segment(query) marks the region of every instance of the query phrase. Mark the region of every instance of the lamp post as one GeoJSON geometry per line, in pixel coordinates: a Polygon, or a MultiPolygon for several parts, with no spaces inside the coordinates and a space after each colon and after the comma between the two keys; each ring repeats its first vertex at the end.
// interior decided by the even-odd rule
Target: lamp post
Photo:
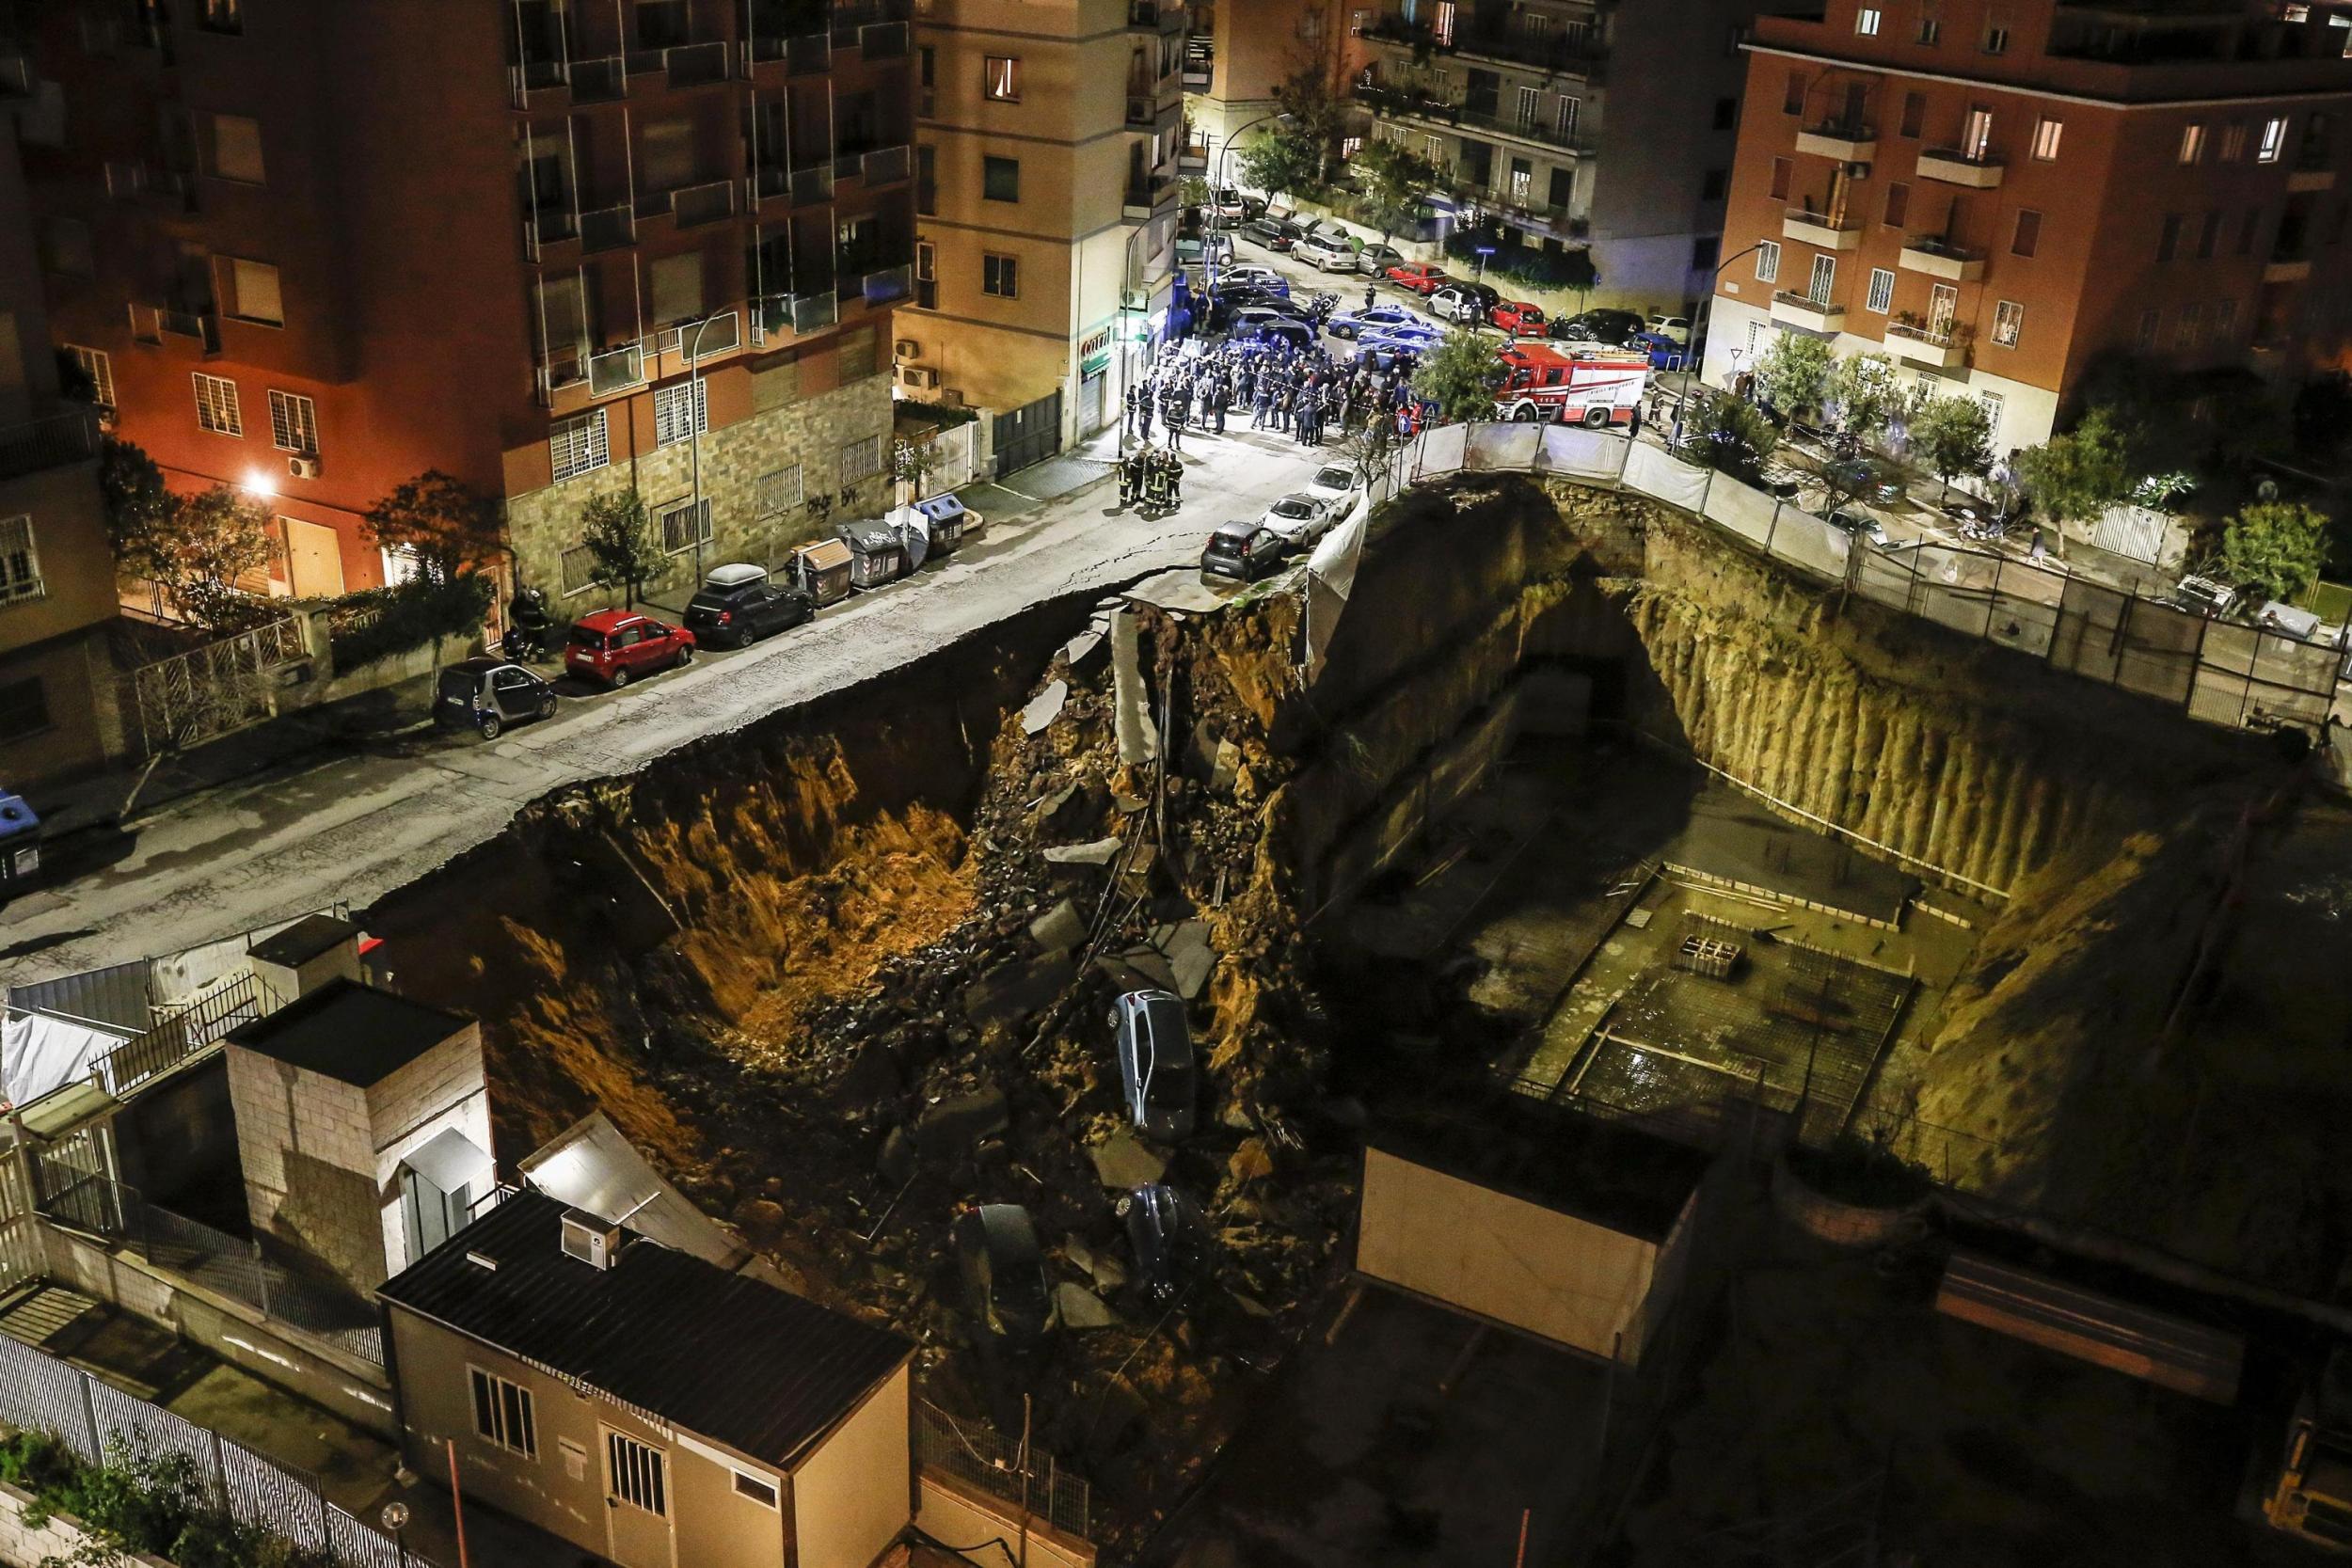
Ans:
{"type": "Polygon", "coordinates": [[[1279,122],[1290,120],[1295,117],[1285,111],[1276,111],[1248,121],[1230,133],[1219,150],[1214,169],[1209,207],[1210,222],[1210,244],[1206,249],[1205,272],[1208,289],[1215,290],[1217,251],[1215,243],[1221,228],[1221,217],[1218,210],[1222,192],[1226,187],[1223,175],[1224,163],[1242,134],[1259,125],[1271,121],[1279,122]]]}
{"type": "Polygon", "coordinates": [[[704,331],[716,320],[733,315],[732,309],[706,316],[696,324],[690,347],[682,325],[680,328],[681,344],[686,350],[690,378],[689,416],[691,473],[691,510],[690,515],[695,556],[695,588],[700,588],[704,568],[704,503],[700,483],[699,451],[704,407],[699,371],[699,348],[704,331]]]}
{"type": "MultiPolygon", "coordinates": [[[[1694,343],[1685,343],[1682,390],[1670,434],[1670,444],[1680,437],[1684,413],[1694,372],[1694,343]]],[[[1713,286],[1723,270],[1732,263],[1762,248],[1768,242],[1760,241],[1721,261],[1709,271],[1706,296],[1710,302],[1713,296],[1713,286]]],[[[1708,314],[1711,321],[1711,309],[1708,314]]]]}
{"type": "MultiPolygon", "coordinates": [[[[1126,242],[1122,266],[1119,325],[1120,357],[1122,372],[1122,398],[1133,395],[1136,388],[1134,360],[1134,341],[1128,321],[1131,294],[1130,281],[1136,270],[1136,243],[1149,229],[1148,222],[1132,230],[1126,242]]],[[[1132,421],[1124,404],[1119,411],[1120,428],[1119,450],[1122,457],[1127,453],[1132,421]]],[[[1149,292],[1145,290],[1145,302],[1148,307],[1149,292]]]]}
{"type": "Polygon", "coordinates": [[[406,1568],[408,1560],[405,1553],[404,1530],[410,1516],[409,1507],[404,1501],[395,1500],[386,1503],[379,1517],[384,1528],[393,1535],[399,1560],[403,1568],[406,1568]]]}

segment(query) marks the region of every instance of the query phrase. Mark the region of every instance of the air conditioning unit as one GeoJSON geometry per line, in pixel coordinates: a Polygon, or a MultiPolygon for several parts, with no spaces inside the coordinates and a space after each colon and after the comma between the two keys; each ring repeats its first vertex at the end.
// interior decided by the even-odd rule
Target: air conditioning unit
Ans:
{"type": "Polygon", "coordinates": [[[919,341],[912,339],[898,339],[894,345],[895,356],[901,359],[911,359],[919,358],[921,354],[921,345],[919,341]]]}
{"type": "Polygon", "coordinates": [[[901,376],[903,383],[910,387],[924,389],[936,388],[938,381],[938,372],[931,367],[909,366],[902,370],[901,376]]]}
{"type": "Polygon", "coordinates": [[[564,1255],[601,1270],[612,1268],[620,1249],[621,1230],[619,1227],[583,1211],[569,1210],[563,1215],[561,1223],[561,1246],[564,1255]]]}
{"type": "Polygon", "coordinates": [[[289,476],[296,479],[314,480],[320,477],[322,467],[319,457],[305,455],[289,456],[287,466],[289,476]]]}
{"type": "Polygon", "coordinates": [[[941,401],[946,405],[956,407],[963,406],[965,400],[963,391],[960,388],[949,388],[941,390],[941,401]]]}
{"type": "Polygon", "coordinates": [[[1855,162],[1848,164],[1846,171],[1850,178],[1857,180],[1867,179],[1870,177],[1872,166],[1868,162],[1855,162]]]}

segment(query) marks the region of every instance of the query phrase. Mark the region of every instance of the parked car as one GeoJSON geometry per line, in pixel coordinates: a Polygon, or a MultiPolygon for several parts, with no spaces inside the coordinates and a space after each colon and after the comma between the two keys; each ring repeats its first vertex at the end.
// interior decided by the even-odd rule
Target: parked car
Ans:
{"type": "Polygon", "coordinates": [[[2237,592],[2231,586],[2210,578],[2192,575],[2181,578],[2169,597],[2171,602],[2179,608],[2212,618],[2220,618],[2229,614],[2237,602],[2237,592]]]}
{"type": "Polygon", "coordinates": [[[815,604],[810,594],[799,587],[773,582],[765,568],[750,563],[730,563],[712,569],[688,604],[685,620],[699,644],[742,647],[769,635],[799,625],[814,617],[815,604]]]}
{"type": "Polygon", "coordinates": [[[1301,236],[1298,227],[1285,220],[1262,215],[1247,223],[1240,230],[1241,234],[1266,249],[1277,252],[1290,251],[1301,236]]]}
{"type": "Polygon", "coordinates": [[[1416,321],[1363,333],[1359,340],[1360,346],[1402,349],[1415,353],[1425,353],[1443,341],[1444,331],[1433,324],[1416,321]]]}
{"type": "Polygon", "coordinates": [[[1252,309],[1236,312],[1232,331],[1232,338],[1243,341],[1277,341],[1302,350],[1309,350],[1314,346],[1318,334],[1311,323],[1263,309],[1252,309]]]}
{"type": "Polygon", "coordinates": [[[1126,1109],[1136,1128],[1152,1138],[1177,1143],[1189,1136],[1193,1128],[1196,1095],[1195,1061],[1184,1004],[1175,994],[1159,989],[1125,992],[1114,1002],[1111,1017],[1126,1109]]]}
{"type": "Polygon", "coordinates": [[[1677,314],[1652,313],[1646,318],[1645,325],[1647,331],[1668,339],[1677,344],[1687,346],[1692,339],[1692,325],[1689,317],[1677,314]]]}
{"type": "Polygon", "coordinates": [[[1271,267],[1257,263],[1241,263],[1219,268],[1217,278],[1218,287],[1248,287],[1282,298],[1288,298],[1292,288],[1287,277],[1271,267]]]}
{"type": "Polygon", "coordinates": [[[1357,254],[1356,260],[1359,272],[1377,277],[1386,277],[1391,268],[1404,264],[1406,258],[1394,247],[1383,243],[1366,244],[1357,254]]]}
{"type": "Polygon", "coordinates": [[[1893,548],[1893,542],[1881,522],[1866,513],[1849,509],[1841,509],[1833,513],[1825,519],[1829,524],[1863,540],[1883,550],[1893,548]]]}
{"type": "Polygon", "coordinates": [[[564,654],[566,673],[618,689],[641,676],[691,662],[695,647],[694,633],[632,610],[603,610],[585,616],[573,625],[564,654]]]}
{"type": "Polygon", "coordinates": [[[1590,342],[1611,347],[1624,347],[1645,329],[1645,320],[1638,312],[1610,309],[1596,309],[1553,321],[1548,330],[1548,336],[1554,340],[1590,342]]]}
{"type": "Polygon", "coordinates": [[[1391,281],[1407,290],[1426,297],[1452,280],[1442,267],[1428,263],[1402,262],[1389,267],[1386,276],[1391,281]]]}
{"type": "Polygon", "coordinates": [[[1170,1183],[1157,1182],[1136,1188],[1118,1201],[1114,1212],[1123,1221],[1136,1263],[1136,1283],[1148,1300],[1158,1306],[1167,1306],[1185,1294],[1189,1287],[1208,1275],[1214,1255],[1209,1227],[1199,1204],[1170,1183]]]}
{"type": "Polygon", "coordinates": [[[1362,309],[1336,311],[1326,324],[1326,330],[1335,337],[1355,340],[1368,331],[1377,331],[1395,326],[1422,325],[1422,318],[1405,306],[1384,304],[1362,309]]]}
{"type": "Polygon", "coordinates": [[[1213,193],[1211,203],[1220,219],[1232,223],[1247,222],[1262,215],[1267,207],[1264,199],[1243,191],[1239,188],[1228,186],[1213,193]]]}
{"type": "Polygon", "coordinates": [[[1459,325],[1474,325],[1486,322],[1492,308],[1502,301],[1499,293],[1489,286],[1473,281],[1454,280],[1444,284],[1429,293],[1430,309],[1440,319],[1459,325]]]}
{"type": "Polygon", "coordinates": [[[1256,521],[1234,520],[1219,525],[1205,546],[1201,561],[1202,574],[1253,580],[1279,567],[1284,554],[1283,539],[1256,521]]]}
{"type": "Polygon", "coordinates": [[[1230,311],[1248,308],[1257,308],[1303,321],[1311,321],[1313,314],[1311,308],[1286,294],[1279,294],[1251,284],[1218,289],[1214,300],[1230,311]]]}
{"type": "Polygon", "coordinates": [[[1295,259],[1314,266],[1320,271],[1356,271],[1355,248],[1345,233],[1334,230],[1306,234],[1294,245],[1292,253],[1295,259]]]}
{"type": "Polygon", "coordinates": [[[1335,519],[1345,517],[1365,492],[1366,481],[1361,468],[1352,462],[1336,462],[1324,465],[1310,480],[1305,493],[1329,503],[1335,519]]]}
{"type": "Polygon", "coordinates": [[[495,739],[511,724],[552,717],[558,706],[558,695],[548,681],[518,663],[487,656],[469,658],[442,668],[437,678],[434,718],[437,728],[476,730],[485,739],[495,739]]]}
{"type": "Polygon", "coordinates": [[[1217,263],[1231,262],[1234,254],[1233,242],[1229,234],[1220,233],[1207,236],[1180,236],[1176,243],[1176,260],[1179,266],[1205,266],[1214,261],[1217,263]]]}
{"type": "Polygon", "coordinates": [[[1058,1325],[1058,1310],[1045,1275],[1042,1255],[1030,1216],[1020,1205],[992,1204],[966,1209],[957,1215],[950,1231],[967,1307],[976,1325],[991,1338],[1017,1351],[1035,1347],[1058,1325]]]}
{"type": "Polygon", "coordinates": [[[1395,371],[1411,372],[1423,349],[1419,345],[1406,345],[1379,341],[1375,341],[1359,346],[1351,363],[1361,369],[1383,374],[1395,371]]]}
{"type": "Polygon", "coordinates": [[[1520,335],[1540,334],[1546,327],[1549,320],[1541,308],[1532,302],[1505,300],[1492,307],[1488,314],[1489,323],[1506,332],[1520,335]]]}
{"type": "Polygon", "coordinates": [[[1263,526],[1279,536],[1290,549],[1298,550],[1310,547],[1326,534],[1337,520],[1338,514],[1329,501],[1304,492],[1297,492],[1281,498],[1269,508],[1261,520],[1263,526]]]}

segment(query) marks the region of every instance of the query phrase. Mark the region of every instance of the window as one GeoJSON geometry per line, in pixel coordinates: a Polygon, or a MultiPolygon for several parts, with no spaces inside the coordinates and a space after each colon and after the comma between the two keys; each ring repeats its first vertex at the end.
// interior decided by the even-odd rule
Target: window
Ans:
{"type": "Polygon", "coordinates": [[[1789,194],[1793,166],[1791,158],[1776,157],[1772,162],[1769,196],[1773,201],[1786,200],[1789,194]]]}
{"type": "Polygon", "coordinates": [[[1786,81],[1784,99],[1784,113],[1790,115],[1802,115],[1805,97],[1805,83],[1802,72],[1791,71],[1786,81]]]}
{"type": "Polygon", "coordinates": [[[984,295],[1011,299],[1018,297],[1018,261],[1015,257],[994,254],[984,254],[982,287],[984,295]]]}
{"type": "Polygon", "coordinates": [[[1703,176],[1701,198],[1707,202],[1720,201],[1724,198],[1727,176],[1724,169],[1708,169],[1703,176]]]}
{"type": "Polygon", "coordinates": [[[665,1458],[663,1452],[616,1432],[606,1432],[610,1496],[655,1516],[667,1517],[665,1458]]]}
{"type": "Polygon", "coordinates": [[[1537,124],[1540,113],[1541,96],[1540,88],[1522,87],[1517,90],[1516,106],[1516,123],[1522,127],[1533,127],[1537,124]]]}
{"type": "Polygon", "coordinates": [[[1882,13],[1877,8],[1859,8],[1856,14],[1855,31],[1858,36],[1874,37],[1880,32],[1882,13]]]}
{"type": "Polygon", "coordinates": [[[778,516],[803,499],[803,466],[795,464],[760,476],[755,486],[755,507],[756,518],[763,520],[778,516]]]}
{"type": "Polygon", "coordinates": [[[1989,20],[1981,36],[1980,46],[1982,52],[1988,55],[2000,55],[2005,53],[2010,40],[2010,31],[2005,24],[1989,20]]]}
{"type": "Polygon", "coordinates": [[[842,444],[839,454],[840,483],[845,487],[881,473],[882,462],[880,436],[870,436],[842,444]]]}
{"type": "Polygon", "coordinates": [[[707,430],[707,382],[696,378],[686,382],[657,388],[654,394],[654,404],[657,446],[668,446],[681,442],[707,430]]]}
{"type": "Polygon", "coordinates": [[[983,194],[985,198],[993,201],[1014,202],[1019,201],[1020,165],[1017,159],[988,155],[983,160],[984,178],[983,194]]]}
{"type": "Polygon", "coordinates": [[[0,520],[0,604],[40,598],[44,594],[31,516],[24,515],[0,520]]]}
{"type": "Polygon", "coordinates": [[[536,1458],[535,1416],[531,1390],[477,1368],[469,1368],[477,1434],[498,1447],[527,1458],[536,1458]]]}
{"type": "Polygon", "coordinates": [[[2215,255],[2223,216],[2220,209],[2211,209],[2205,215],[2201,225],[2196,253],[2200,259],[2208,259],[2215,255]]]}
{"type": "Polygon", "coordinates": [[[1565,142],[1574,138],[1578,127],[1581,100],[1565,95],[1559,98],[1555,114],[1555,128],[1558,138],[1565,142]]]}
{"type": "Polygon", "coordinates": [[[51,726],[41,680],[35,678],[0,685],[0,741],[12,741],[40,734],[51,726]]]}
{"type": "Polygon", "coordinates": [[[2206,127],[2201,122],[2192,122],[2184,126],[2177,152],[2177,162],[2184,166],[2197,165],[2202,161],[2206,139],[2206,127]]]}
{"type": "Polygon", "coordinates": [[[2031,157],[2037,161],[2048,162],[2057,160],[2062,137],[2063,120],[2044,116],[2037,121],[2032,141],[2031,157]]]}
{"type": "Polygon", "coordinates": [[[2247,128],[2243,119],[2233,119],[2224,126],[2218,151],[2219,162],[2233,163],[2241,160],[2246,152],[2247,128]]]}
{"type": "Polygon", "coordinates": [[[771,1509],[778,1507],[778,1492],[774,1484],[767,1480],[736,1470],[733,1474],[733,1489],[737,1495],[749,1498],[771,1509]]]}
{"type": "Polygon", "coordinates": [[[1986,410],[1988,424],[1988,445],[1998,451],[1996,439],[2000,432],[2006,400],[2000,393],[1986,391],[1978,393],[1979,404],[1986,410]]]}
{"type": "Polygon", "coordinates": [[[199,24],[208,31],[227,34],[242,34],[242,0],[201,0],[199,24]]]}
{"type": "Polygon", "coordinates": [[[1712,270],[1720,260],[1720,237],[1711,235],[1697,236],[1692,243],[1690,269],[1693,271],[1712,270]]]}
{"type": "Polygon", "coordinates": [[[2012,240],[2012,254],[2025,258],[2031,258],[2036,254],[2042,215],[2038,211],[2021,209],[2017,214],[2012,240]]]}
{"type": "Polygon", "coordinates": [[[248,117],[215,114],[206,117],[211,175],[219,179],[257,185],[264,183],[264,166],[258,121],[248,117]]]}
{"type": "Polygon", "coordinates": [[[1899,126],[1899,134],[1905,137],[1915,138],[1921,135],[1925,108],[1925,96],[1918,91],[1906,92],[1899,126]]]}
{"type": "Polygon", "coordinates": [[[2156,307],[2144,309],[2139,318],[2136,336],[2137,345],[2141,350],[2153,350],[2156,343],[2161,328],[2161,309],[2156,307]]]}
{"type": "Polygon", "coordinates": [[[984,61],[984,97],[991,101],[1015,103],[1020,102],[1020,62],[1017,57],[1000,56],[985,56],[984,61]]]}
{"type": "Polygon", "coordinates": [[[712,540],[711,501],[707,498],[699,501],[691,500],[667,507],[659,515],[664,551],[675,553],[701,545],[707,545],[712,540]]]}
{"type": "Polygon", "coordinates": [[[221,265],[227,288],[224,309],[228,315],[252,323],[280,327],[285,324],[278,267],[271,263],[237,258],[221,258],[221,265]]]}
{"type": "Polygon", "coordinates": [[[2192,303],[2182,307],[2175,326],[2174,346],[2176,350],[2186,351],[2195,348],[2201,334],[2202,311],[2201,304],[2192,303]]]}
{"type": "Polygon", "coordinates": [[[1872,312],[1883,314],[1889,312],[1896,276],[1893,270],[1874,267],[1871,272],[1866,309],[1872,312]]]}
{"type": "Polygon", "coordinates": [[[1883,217],[1886,226],[1899,229],[1906,223],[1907,215],[1909,187],[1907,182],[1896,182],[1890,183],[1887,191],[1883,217]]]}
{"type": "Polygon", "coordinates": [[[561,593],[564,597],[583,592],[592,586],[597,561],[594,553],[584,544],[565,548],[560,557],[561,593]]]}
{"type": "Polygon", "coordinates": [[[549,435],[552,478],[559,481],[606,467],[609,461],[606,409],[597,408],[550,423],[549,435]]]}
{"type": "Polygon", "coordinates": [[[2261,224],[2262,210],[2258,205],[2246,209],[2236,242],[2236,253],[2241,256],[2251,255],[2261,224]]]}
{"type": "Polygon", "coordinates": [[[319,450],[315,405],[311,398],[272,388],[268,393],[273,442],[277,450],[315,456],[319,450]]]}
{"type": "Polygon", "coordinates": [[[117,406],[109,355],[103,351],[69,344],[64,350],[92,387],[90,401],[99,407],[111,410],[117,406]]]}
{"type": "Polygon", "coordinates": [[[2012,349],[2017,345],[2022,326],[2024,309],[2020,303],[2000,300],[1996,305],[1992,339],[1993,345],[2012,349]]]}
{"type": "Polygon", "coordinates": [[[2256,154],[2257,162],[2266,164],[2278,162],[2281,155],[2285,140],[2287,122],[2285,117],[2270,117],[2264,122],[2256,154]]]}
{"type": "Polygon", "coordinates": [[[2183,214],[2175,213],[2164,214],[2156,258],[2157,261],[2169,261],[2176,256],[2184,220],[2183,214]]]}
{"type": "Polygon", "coordinates": [[[89,226],[82,220],[52,215],[42,226],[42,261],[47,270],[63,277],[87,278],[95,276],[94,249],[89,226]]]}
{"type": "Polygon", "coordinates": [[[918,86],[927,90],[934,88],[936,85],[936,47],[931,45],[923,45],[917,50],[918,63],[918,86]]]}
{"type": "Polygon", "coordinates": [[[2225,299],[2215,302],[2213,307],[2209,331],[2209,341],[2217,344],[2224,343],[2229,338],[2234,323],[2235,301],[2225,299]]]}
{"type": "Polygon", "coordinates": [[[1757,248],[1754,272],[1757,280],[1768,284],[1776,282],[1781,257],[1781,246],[1775,242],[1764,242],[1757,248]]]}
{"type": "Polygon", "coordinates": [[[1940,17],[1936,15],[1932,8],[1924,8],[1918,19],[1915,37],[1916,43],[1922,46],[1932,47],[1940,43],[1941,25],[1940,17]]]}
{"type": "Polygon", "coordinates": [[[646,269],[652,322],[655,326],[667,326],[706,315],[705,253],[695,250],[655,259],[646,269]]]}
{"type": "Polygon", "coordinates": [[[1715,130],[1726,130],[1734,128],[1736,123],[1738,101],[1734,98],[1720,98],[1715,101],[1712,124],[1715,130]]]}
{"type": "Polygon", "coordinates": [[[1973,161],[1985,161],[1990,155],[1990,140],[1994,119],[1990,109],[1982,105],[1973,105],[1967,112],[1963,126],[1960,150],[1964,157],[1973,161]]]}
{"type": "Polygon", "coordinates": [[[242,437],[242,423],[236,384],[230,379],[195,372],[192,376],[195,392],[199,427],[207,432],[242,437]]]}
{"type": "Polygon", "coordinates": [[[1836,258],[1830,255],[1817,254],[1813,258],[1807,296],[1817,303],[1827,304],[1831,302],[1834,290],[1836,271],[1836,258]]]}

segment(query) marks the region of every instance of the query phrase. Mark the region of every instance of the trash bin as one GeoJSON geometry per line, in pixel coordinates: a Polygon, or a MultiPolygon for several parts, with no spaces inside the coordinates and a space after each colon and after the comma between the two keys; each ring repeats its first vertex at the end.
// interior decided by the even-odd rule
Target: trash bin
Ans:
{"type": "Polygon", "coordinates": [[[853,559],[850,546],[837,538],[799,546],[792,552],[788,567],[789,578],[809,594],[818,607],[829,606],[846,597],[851,592],[853,559]]]}
{"type": "Polygon", "coordinates": [[[40,816],[23,798],[0,788],[0,895],[18,890],[37,874],[40,865],[40,838],[42,831],[40,816]]]}
{"type": "Polygon", "coordinates": [[[907,551],[895,531],[880,520],[840,525],[836,531],[851,554],[850,583],[858,590],[873,590],[907,574],[910,569],[907,551]]]}

